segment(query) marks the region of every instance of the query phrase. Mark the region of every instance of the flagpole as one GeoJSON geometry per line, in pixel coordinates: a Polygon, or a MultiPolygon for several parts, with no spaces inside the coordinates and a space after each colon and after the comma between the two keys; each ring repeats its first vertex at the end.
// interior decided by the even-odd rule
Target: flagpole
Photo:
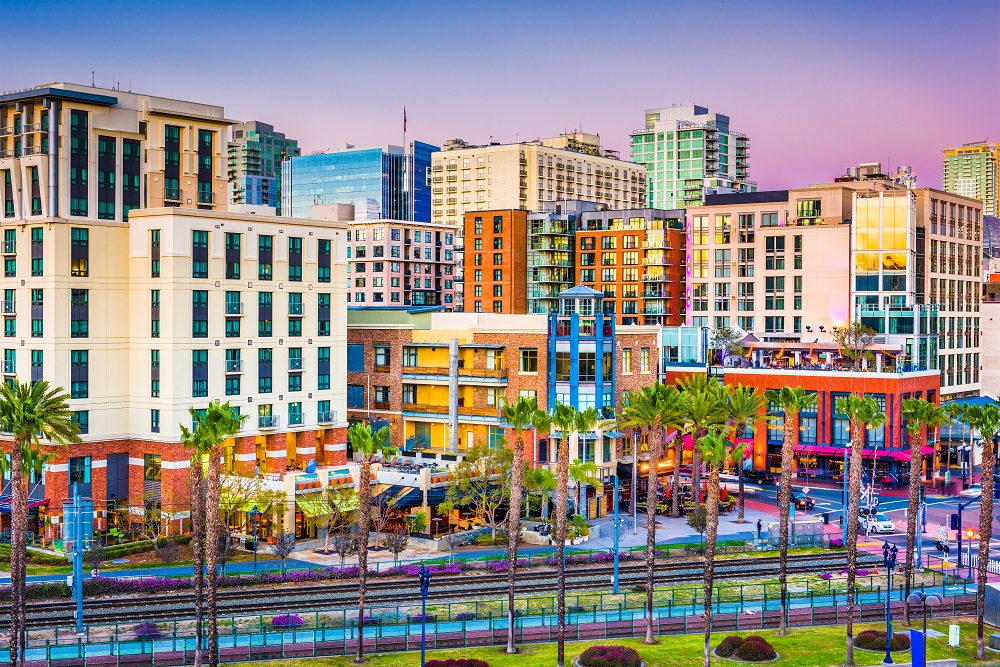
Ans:
{"type": "Polygon", "coordinates": [[[404,174],[403,189],[404,199],[406,202],[406,207],[403,213],[404,217],[408,216],[409,206],[408,200],[409,198],[408,185],[409,171],[409,167],[407,155],[407,147],[406,138],[407,128],[406,109],[404,103],[403,112],[403,164],[404,174]]]}

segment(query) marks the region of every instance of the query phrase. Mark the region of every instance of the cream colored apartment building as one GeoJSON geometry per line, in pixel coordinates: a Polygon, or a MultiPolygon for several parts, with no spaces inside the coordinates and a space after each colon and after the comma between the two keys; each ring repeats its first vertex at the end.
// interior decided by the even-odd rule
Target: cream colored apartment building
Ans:
{"type": "MultiPolygon", "coordinates": [[[[70,407],[81,431],[82,444],[55,450],[38,488],[48,503],[47,536],[60,537],[58,517],[71,482],[96,501],[99,527],[106,528],[112,509],[155,502],[176,509],[187,503],[190,453],[180,443],[180,425],[192,426],[189,408],[204,409],[212,399],[227,400],[250,418],[240,435],[225,444],[226,470],[242,474],[282,475],[315,459],[322,465],[340,465],[346,460],[346,224],[226,212],[225,141],[229,123],[220,107],[68,84],[47,84],[0,95],[0,230],[3,270],[0,291],[2,380],[46,380],[70,393],[70,407]]],[[[0,435],[0,450],[11,444],[0,435]]]]}
{"type": "Polygon", "coordinates": [[[981,252],[981,209],[978,201],[926,188],[910,189],[884,180],[860,181],[843,179],[833,184],[791,190],[706,196],[705,206],[688,210],[688,281],[686,311],[689,325],[716,328],[736,325],[753,334],[762,348],[832,341],[832,330],[858,318],[876,331],[881,344],[907,365],[941,371],[943,395],[964,395],[978,390],[980,369],[978,257],[981,252]]]}

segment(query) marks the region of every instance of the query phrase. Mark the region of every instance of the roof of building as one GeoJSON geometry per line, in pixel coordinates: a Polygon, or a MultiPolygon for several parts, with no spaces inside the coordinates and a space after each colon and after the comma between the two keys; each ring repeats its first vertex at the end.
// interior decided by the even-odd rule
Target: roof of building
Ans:
{"type": "Polygon", "coordinates": [[[369,311],[392,312],[405,312],[411,314],[415,314],[431,312],[443,311],[445,307],[432,305],[422,306],[381,306],[368,305],[364,306],[348,306],[348,311],[369,311]]]}
{"type": "Polygon", "coordinates": [[[603,298],[603,293],[583,285],[578,285],[576,286],[565,290],[559,294],[559,298],[603,298]]]}
{"type": "Polygon", "coordinates": [[[118,103],[117,97],[92,93],[86,93],[68,89],[51,87],[39,87],[0,93],[0,103],[6,103],[27,100],[49,98],[80,102],[97,105],[112,106],[118,103]]]}
{"type": "Polygon", "coordinates": [[[710,194],[705,196],[705,206],[768,203],[787,202],[789,190],[775,190],[773,191],[764,191],[741,193],[717,194],[710,194]]]}

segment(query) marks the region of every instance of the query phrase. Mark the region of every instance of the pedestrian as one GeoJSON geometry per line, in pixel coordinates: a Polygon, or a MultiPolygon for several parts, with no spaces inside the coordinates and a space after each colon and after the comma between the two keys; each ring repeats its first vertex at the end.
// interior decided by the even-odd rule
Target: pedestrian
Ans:
{"type": "Polygon", "coordinates": [[[758,519],[757,524],[757,534],[758,540],[760,540],[762,536],[762,523],[761,519],[758,519]]]}
{"type": "Polygon", "coordinates": [[[96,578],[100,576],[99,568],[95,566],[92,570],[91,572],[91,576],[92,578],[96,578]]]}

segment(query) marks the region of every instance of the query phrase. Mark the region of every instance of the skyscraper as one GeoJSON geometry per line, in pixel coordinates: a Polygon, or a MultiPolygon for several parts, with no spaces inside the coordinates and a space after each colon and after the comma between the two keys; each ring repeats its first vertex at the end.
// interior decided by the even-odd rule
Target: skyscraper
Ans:
{"type": "Polygon", "coordinates": [[[984,141],[964,144],[961,148],[951,148],[945,150],[943,170],[943,187],[947,192],[981,200],[983,204],[983,215],[997,216],[1000,209],[1000,186],[998,180],[1000,165],[1000,143],[989,144],[984,141]]]}
{"type": "Polygon", "coordinates": [[[756,183],[749,180],[748,136],[731,130],[729,116],[712,113],[705,107],[694,105],[679,106],[647,110],[645,114],[645,126],[632,132],[632,160],[646,167],[648,182],[646,189],[649,207],[660,209],[684,208],[701,205],[706,193],[747,192],[756,191],[756,183]]]}
{"type": "Polygon", "coordinates": [[[308,219],[313,205],[340,204],[355,204],[356,218],[407,220],[431,222],[430,191],[427,174],[430,168],[430,155],[438,147],[414,140],[405,155],[402,147],[391,145],[360,149],[350,145],[336,151],[293,158],[281,164],[282,194],[282,215],[308,219]]]}
{"type": "Polygon", "coordinates": [[[229,201],[233,204],[263,205],[276,208],[280,215],[280,164],[282,160],[300,155],[300,150],[296,140],[286,138],[283,133],[275,132],[273,126],[259,121],[246,121],[232,127],[232,138],[228,146],[229,201]]]}

